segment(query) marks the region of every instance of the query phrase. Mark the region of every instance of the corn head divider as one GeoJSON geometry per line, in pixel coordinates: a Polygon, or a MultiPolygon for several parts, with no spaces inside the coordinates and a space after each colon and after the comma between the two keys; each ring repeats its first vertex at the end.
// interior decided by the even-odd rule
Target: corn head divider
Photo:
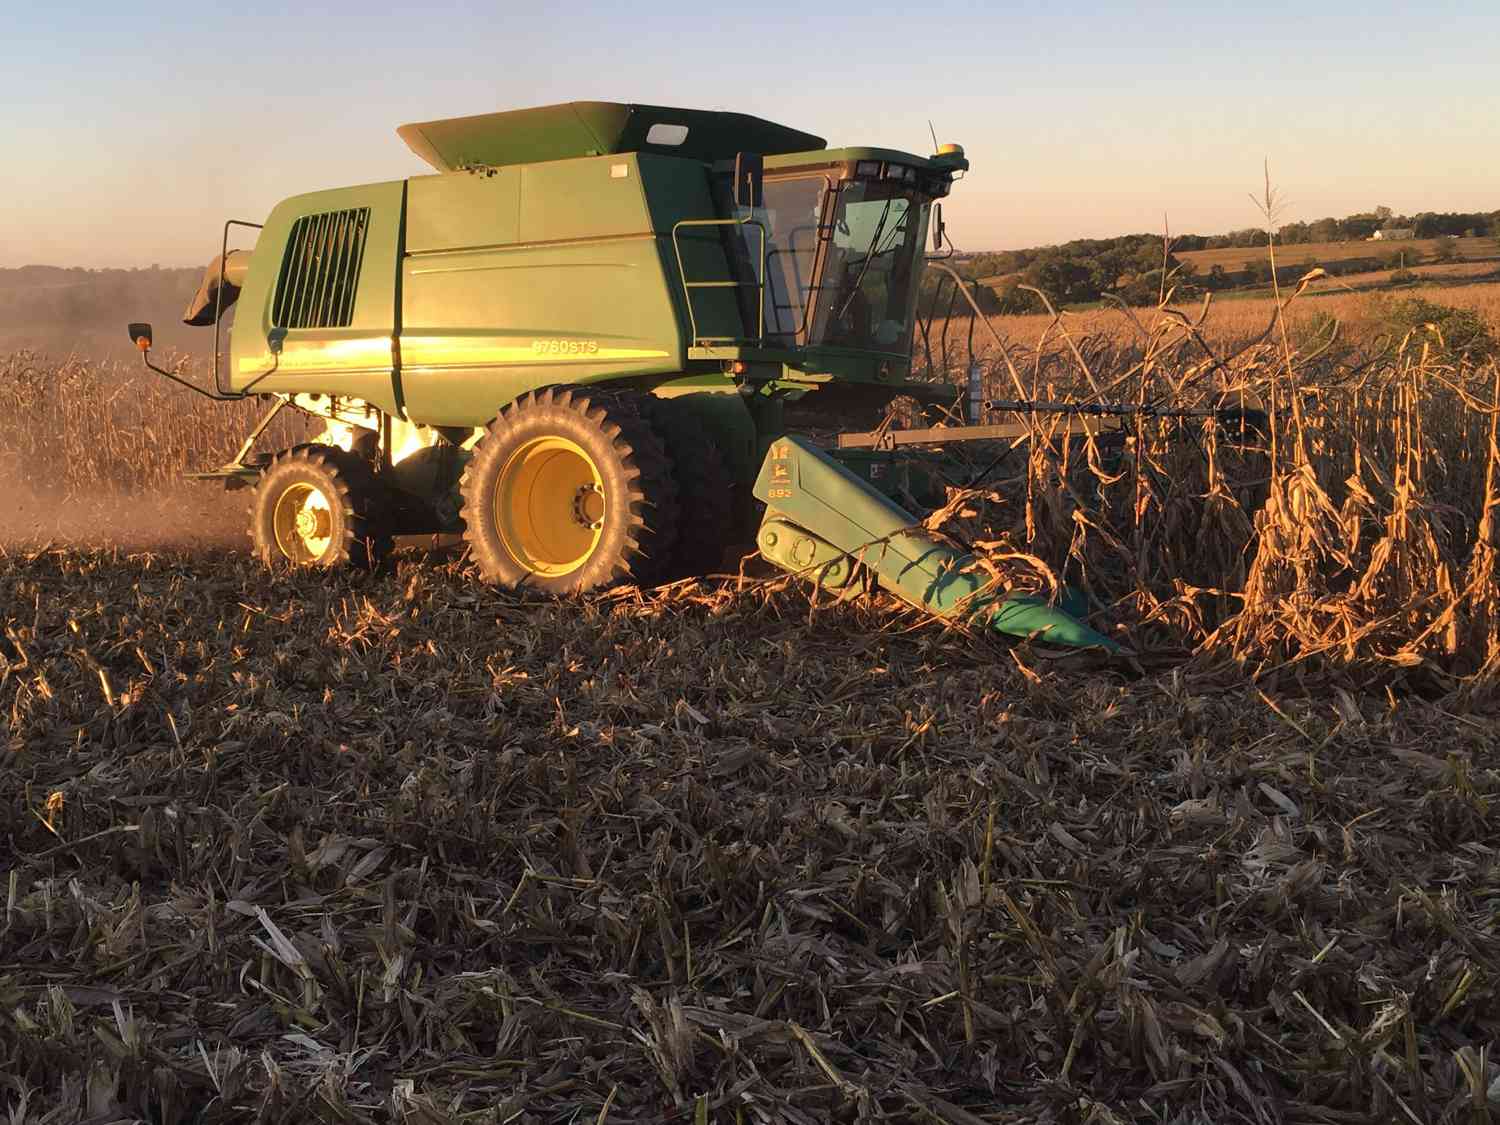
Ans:
{"type": "Polygon", "coordinates": [[[920,273],[928,266],[947,275],[972,306],[973,297],[940,255],[947,246],[940,202],[970,167],[961,147],[947,144],[928,156],[869,146],[828,147],[823,138],[747,115],[607,102],[577,102],[406,125],[397,132],[434,173],[289,197],[258,224],[232,220],[183,320],[215,330],[211,386],[201,388],[150,362],[151,325],[130,325],[149,368],[214,400],[265,399],[269,411],[228,463],[195,476],[253,490],[251,540],[269,564],[323,567],[376,565],[397,536],[461,532],[484,580],[569,594],[623,582],[648,583],[720,569],[730,552],[753,541],[767,560],[845,597],[873,583],[925,611],[955,622],[1074,647],[1115,647],[1080,621],[1078,599],[1002,598],[972,557],[922,528],[921,514],[903,507],[897,457],[932,460],[950,442],[993,442],[1001,456],[1033,439],[1122,441],[1128,417],[1214,417],[1243,431],[1249,416],[1092,403],[1031,402],[1020,399],[986,403],[974,377],[967,388],[934,381],[926,324],[927,378],[913,377],[920,273]],[[272,418],[288,407],[322,421],[317,439],[286,450],[256,449],[272,418]],[[916,429],[894,430],[881,421],[896,398],[915,399],[924,415],[916,429]],[[968,396],[967,426],[936,425],[968,396]],[[838,431],[826,449],[804,433],[838,431]],[[235,321],[223,348],[223,316],[234,307],[235,321]]]}
{"type": "Polygon", "coordinates": [[[1014,636],[1031,637],[1066,646],[1116,651],[1115,643],[1075,619],[1065,608],[1052,607],[1040,598],[1001,598],[976,568],[974,559],[924,531],[914,517],[803,437],[788,436],[773,443],[755,484],[754,495],[768,506],[756,540],[762,556],[782,568],[805,577],[834,594],[859,591],[859,567],[868,568],[883,589],[936,616],[1014,636]]]}

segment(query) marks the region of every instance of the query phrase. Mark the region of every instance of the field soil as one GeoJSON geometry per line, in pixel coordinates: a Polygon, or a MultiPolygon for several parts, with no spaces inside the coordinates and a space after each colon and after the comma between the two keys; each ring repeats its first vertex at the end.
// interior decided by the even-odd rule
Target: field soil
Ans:
{"type": "MultiPolygon", "coordinates": [[[[124,367],[22,352],[0,359],[0,1103],[10,1125],[114,1122],[819,1122],[1477,1123],[1500,1109],[1500,737],[1500,385],[1494,284],[1430,292],[1469,317],[1391,330],[1391,306],[1370,293],[995,320],[999,347],[973,321],[932,325],[921,346],[936,376],[962,381],[971,330],[985,396],[1169,404],[1196,414],[1135,416],[1106,440],[1068,442],[1047,414],[1017,449],[951,467],[964,483],[927,524],[967,545],[1000,590],[1050,594],[1064,580],[1087,597],[1089,622],[1130,650],[1123,658],[1058,652],[945,626],[875,596],[839,605],[748,563],[744,576],[556,601],[482,587],[463,556],[404,551],[372,575],[264,569],[243,551],[243,494],[179,480],[231,457],[265,403],[210,404],[124,367]]],[[[264,448],[284,449],[312,437],[305,419],[279,418],[264,448]]],[[[204,379],[203,364],[163,355],[183,376],[204,379]]]]}
{"type": "Polygon", "coordinates": [[[107,488],[88,496],[71,496],[24,481],[12,481],[0,476],[0,544],[20,548],[71,545],[138,551],[171,547],[190,549],[207,547],[248,549],[248,493],[228,494],[217,484],[189,485],[144,494],[107,488]]]}
{"type": "Polygon", "coordinates": [[[1269,696],[1220,661],[1154,674],[972,638],[878,604],[810,608],[805,594],[773,584],[691,584],[558,603],[491,591],[419,555],[368,578],[277,575],[236,556],[45,550],[0,559],[0,892],[0,1099],[15,1121],[143,1118],[158,1122],[275,1121],[1228,1121],[1479,1120],[1500,1079],[1488,1052],[1500,1031],[1500,885],[1494,721],[1462,698],[1322,692],[1269,696]]]}

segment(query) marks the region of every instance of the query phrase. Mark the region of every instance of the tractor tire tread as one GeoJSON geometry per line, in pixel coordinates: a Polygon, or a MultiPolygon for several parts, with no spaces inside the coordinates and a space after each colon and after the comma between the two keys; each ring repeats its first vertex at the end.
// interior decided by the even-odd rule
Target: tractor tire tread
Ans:
{"type": "Polygon", "coordinates": [[[327,570],[345,567],[373,571],[389,551],[393,541],[379,527],[374,475],[363,459],[338,447],[306,442],[275,454],[258,479],[252,503],[250,536],[255,555],[268,565],[287,561],[277,545],[273,528],[275,496],[284,484],[310,483],[326,494],[339,516],[335,530],[336,543],[331,551],[311,566],[327,570]]]}
{"type": "Polygon", "coordinates": [[[578,386],[547,386],[523,394],[502,409],[487,428],[459,482],[463,500],[464,539],[484,581],[510,586],[531,585],[558,593],[578,592],[630,582],[645,586],[665,575],[677,536],[678,494],[669,458],[642,405],[643,392],[578,386]],[[598,443],[589,456],[616,463],[624,489],[610,507],[623,503],[629,518],[578,570],[556,578],[542,578],[526,571],[502,544],[493,516],[493,495],[510,441],[522,431],[563,433],[586,447],[591,437],[598,443]]]}
{"type": "Polygon", "coordinates": [[[692,417],[673,410],[670,399],[652,399],[649,415],[671,458],[679,499],[679,537],[669,564],[670,578],[699,577],[721,569],[734,537],[739,490],[724,455],[692,417]]]}

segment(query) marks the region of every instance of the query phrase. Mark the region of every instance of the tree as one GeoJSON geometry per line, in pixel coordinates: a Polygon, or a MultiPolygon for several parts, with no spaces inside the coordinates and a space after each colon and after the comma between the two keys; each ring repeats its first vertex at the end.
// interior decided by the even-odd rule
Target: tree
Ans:
{"type": "Polygon", "coordinates": [[[1418,347],[1422,345],[1453,355],[1465,355],[1481,361],[1495,354],[1500,348],[1483,316],[1474,310],[1453,308],[1417,296],[1387,303],[1381,309],[1383,321],[1398,339],[1410,336],[1418,347]]]}
{"type": "Polygon", "coordinates": [[[1302,222],[1294,222],[1283,225],[1278,231],[1278,241],[1283,244],[1304,244],[1314,240],[1310,237],[1311,229],[1309,224],[1302,222]]]}
{"type": "Polygon", "coordinates": [[[1309,241],[1316,243],[1337,241],[1340,237],[1340,225],[1337,219],[1329,217],[1318,220],[1309,225],[1309,241]]]}
{"type": "MultiPolygon", "coordinates": [[[[1022,314],[1042,312],[1045,308],[1035,294],[1021,288],[1018,280],[1010,279],[997,288],[990,291],[994,304],[995,311],[1005,314],[1022,314]]],[[[981,307],[986,309],[989,302],[983,302],[981,307]]]]}
{"type": "Polygon", "coordinates": [[[1116,291],[1116,295],[1127,304],[1138,307],[1153,306],[1158,303],[1161,293],[1161,270],[1156,270],[1148,274],[1140,275],[1116,291]]]}
{"type": "Polygon", "coordinates": [[[1046,253],[1026,269],[1025,274],[1026,282],[1048,294],[1055,304],[1081,303],[1096,299],[1100,292],[1095,273],[1086,261],[1066,255],[1060,251],[1054,250],[1046,253]]]}

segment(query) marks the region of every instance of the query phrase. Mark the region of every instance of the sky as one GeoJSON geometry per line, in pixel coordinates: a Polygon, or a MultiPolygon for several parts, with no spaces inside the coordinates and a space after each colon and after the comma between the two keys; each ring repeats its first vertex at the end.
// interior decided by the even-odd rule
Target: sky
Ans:
{"type": "Polygon", "coordinates": [[[225,218],[260,220],[279,199],[306,191],[427,172],[394,133],[401,123],[588,98],[743,111],[820,134],[836,145],[867,144],[928,154],[932,135],[964,145],[973,167],[944,206],[949,233],[960,250],[1004,249],[1134,232],[1214,233],[1262,223],[1250,193],[1262,194],[1267,160],[1283,223],[1390,206],[1400,213],[1500,209],[1500,93],[1493,46],[1500,42],[1500,2],[1221,2],[1217,0],[867,3],[480,3],[467,0],[199,3],[103,0],[0,0],[4,29],[0,42],[0,267],[201,265],[216,254],[225,218]]]}

